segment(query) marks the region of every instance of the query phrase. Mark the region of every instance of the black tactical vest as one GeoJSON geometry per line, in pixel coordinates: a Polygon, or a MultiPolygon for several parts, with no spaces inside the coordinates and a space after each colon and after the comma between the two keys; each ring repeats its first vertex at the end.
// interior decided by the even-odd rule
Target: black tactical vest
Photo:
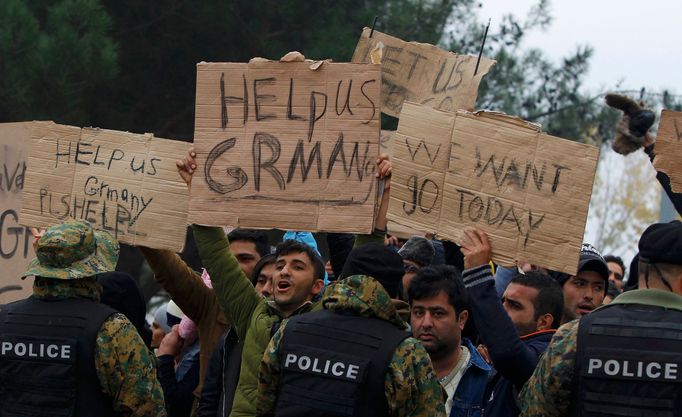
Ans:
{"type": "Polygon", "coordinates": [[[296,316],[287,322],[279,352],[282,372],[280,387],[275,413],[276,417],[355,416],[381,417],[389,415],[384,386],[385,376],[396,347],[410,334],[383,320],[335,313],[325,310],[296,316]]]}
{"type": "Polygon", "coordinates": [[[661,307],[636,304],[613,304],[585,316],[580,320],[575,364],[576,388],[576,411],[578,416],[631,416],[674,417],[682,416],[682,312],[661,307]]]}
{"type": "Polygon", "coordinates": [[[7,305],[0,313],[0,416],[113,416],[112,400],[102,392],[94,364],[94,354],[97,334],[102,324],[115,310],[96,302],[84,299],[42,300],[32,297],[7,305]]]}

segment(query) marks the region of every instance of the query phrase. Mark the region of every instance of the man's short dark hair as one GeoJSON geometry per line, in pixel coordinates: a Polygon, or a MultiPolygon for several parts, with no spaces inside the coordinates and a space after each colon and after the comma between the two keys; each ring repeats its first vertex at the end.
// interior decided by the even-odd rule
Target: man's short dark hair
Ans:
{"type": "Polygon", "coordinates": [[[258,280],[258,277],[262,270],[265,266],[273,264],[276,262],[276,258],[275,254],[269,254],[261,257],[254,267],[251,278],[251,283],[255,286],[258,280]]]}
{"type": "Polygon", "coordinates": [[[442,291],[447,294],[449,302],[453,307],[457,315],[465,310],[469,310],[468,296],[463,283],[460,271],[453,267],[448,265],[438,265],[421,268],[417,273],[411,282],[408,289],[408,299],[411,305],[414,300],[421,300],[435,297],[442,291]]]}
{"type": "Polygon", "coordinates": [[[537,320],[540,316],[548,313],[552,315],[553,319],[551,328],[555,329],[559,327],[560,323],[564,304],[562,287],[553,279],[549,276],[543,273],[535,271],[532,271],[525,274],[517,274],[510,282],[538,290],[538,294],[533,301],[534,310],[535,310],[534,320],[537,320]]]}
{"type": "Polygon", "coordinates": [[[244,241],[254,243],[256,250],[260,255],[261,257],[270,253],[270,248],[268,236],[266,232],[258,230],[246,229],[239,228],[232,230],[228,235],[229,242],[244,241]]]}
{"type": "Polygon", "coordinates": [[[314,279],[324,279],[325,267],[320,255],[310,246],[296,240],[285,240],[278,245],[275,252],[276,258],[293,253],[306,253],[311,261],[314,269],[314,279]]]}
{"type": "Polygon", "coordinates": [[[603,257],[605,258],[604,259],[607,263],[612,262],[618,264],[623,272],[623,276],[621,278],[621,282],[624,276],[625,277],[626,268],[624,263],[621,257],[613,255],[607,255],[603,257]]]}

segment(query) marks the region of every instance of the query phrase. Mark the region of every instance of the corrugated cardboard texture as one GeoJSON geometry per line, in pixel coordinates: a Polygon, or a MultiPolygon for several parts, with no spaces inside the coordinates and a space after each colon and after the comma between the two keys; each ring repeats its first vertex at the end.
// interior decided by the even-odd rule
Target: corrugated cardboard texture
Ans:
{"type": "Polygon", "coordinates": [[[670,178],[672,191],[678,193],[682,192],[682,112],[678,112],[669,110],[663,110],[662,112],[656,140],[654,166],[657,170],[666,173],[670,178]]]}
{"type": "Polygon", "coordinates": [[[184,157],[191,145],[183,142],[157,138],[150,134],[137,134],[109,130],[77,127],[46,123],[34,128],[29,156],[21,218],[23,223],[35,227],[46,227],[70,218],[89,221],[98,229],[108,231],[122,243],[180,251],[185,241],[189,192],[177,172],[175,161],[184,157]]]}
{"type": "Polygon", "coordinates": [[[477,56],[461,55],[441,49],[431,44],[404,41],[375,30],[371,39],[369,35],[371,29],[364,28],[353,55],[352,62],[370,62],[370,53],[380,42],[384,45],[382,63],[381,112],[398,118],[404,101],[419,103],[443,111],[454,112],[460,109],[473,110],[477,96],[479,84],[482,78],[495,64],[494,60],[482,58],[476,75],[474,76],[477,56]]]}
{"type": "Polygon", "coordinates": [[[380,65],[323,63],[317,70],[311,70],[309,62],[280,62],[259,60],[248,63],[200,63],[197,67],[195,146],[198,167],[192,183],[189,222],[210,225],[228,225],[236,227],[364,233],[372,231],[376,201],[375,159],[379,153],[380,132],[379,105],[381,74],[380,65]]]}
{"type": "Polygon", "coordinates": [[[394,143],[393,174],[389,219],[420,232],[433,232],[446,240],[459,241],[465,227],[474,226],[486,231],[491,237],[495,262],[509,266],[516,260],[523,260],[551,269],[575,274],[577,267],[598,156],[598,148],[543,134],[534,126],[517,118],[496,114],[475,114],[462,111],[455,114],[438,111],[421,105],[405,103],[394,143]]]}
{"type": "Polygon", "coordinates": [[[31,294],[33,278],[22,280],[18,277],[25,271],[30,260],[35,257],[32,244],[33,238],[27,227],[21,226],[20,218],[22,191],[25,185],[26,161],[31,135],[32,122],[24,123],[6,123],[0,124],[0,143],[2,147],[0,158],[2,165],[0,172],[0,266],[0,289],[9,285],[22,287],[22,289],[3,292],[0,296],[0,305],[26,297],[31,294]]]}

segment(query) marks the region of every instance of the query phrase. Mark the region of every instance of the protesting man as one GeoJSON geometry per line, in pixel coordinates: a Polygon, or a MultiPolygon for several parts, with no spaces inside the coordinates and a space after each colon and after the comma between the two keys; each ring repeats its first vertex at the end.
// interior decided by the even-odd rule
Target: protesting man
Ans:
{"type": "MultiPolygon", "coordinates": [[[[305,244],[289,241],[279,246],[276,252],[276,270],[273,276],[273,301],[268,301],[255,292],[250,280],[239,268],[236,259],[230,250],[229,242],[221,228],[194,225],[194,234],[200,256],[204,265],[211,276],[215,291],[222,309],[233,324],[238,338],[244,343],[240,375],[230,416],[254,416],[256,411],[258,381],[257,377],[259,365],[268,342],[284,318],[311,311],[314,307],[312,300],[323,289],[324,265],[317,252],[305,244]]],[[[179,173],[190,187],[193,173],[196,168],[195,154],[191,151],[183,161],[178,161],[179,173]]],[[[390,174],[391,166],[387,156],[380,156],[377,161],[377,175],[380,179],[390,174]]],[[[383,235],[379,235],[375,239],[383,241],[383,235]]],[[[356,245],[363,244],[362,239],[358,239],[356,245]]],[[[388,201],[387,197],[381,200],[387,205],[388,201]]],[[[387,207],[378,212],[385,214],[387,207]]]]}
{"type": "Polygon", "coordinates": [[[562,290],[556,282],[547,275],[534,271],[516,275],[507,286],[500,302],[490,264],[492,257],[492,247],[485,232],[478,230],[466,230],[461,245],[465,268],[463,279],[471,301],[471,309],[481,338],[494,367],[494,373],[487,387],[483,405],[483,415],[499,417],[505,416],[514,417],[520,413],[517,395],[534,370],[542,353],[546,350],[550,340],[560,323],[563,306],[562,290]]]}
{"type": "Polygon", "coordinates": [[[452,266],[422,267],[412,281],[408,290],[408,295],[411,306],[411,319],[412,333],[425,347],[431,359],[437,377],[447,394],[445,409],[449,417],[480,416],[482,398],[491,369],[471,342],[461,336],[470,312],[466,294],[459,272],[452,266]]]}
{"type": "Polygon", "coordinates": [[[624,293],[611,303],[577,321],[573,321],[559,328],[538,366],[521,393],[522,416],[530,417],[627,415],[632,416],[682,416],[682,280],[682,222],[650,225],[639,240],[640,259],[639,268],[639,289],[624,293]]]}
{"type": "Polygon", "coordinates": [[[95,278],[97,274],[114,271],[119,253],[119,245],[109,233],[96,231],[86,222],[70,220],[62,224],[48,228],[35,245],[37,258],[32,261],[23,276],[35,276],[33,296],[6,306],[0,313],[0,415],[137,416],[165,416],[163,393],[156,377],[154,361],[136,329],[124,315],[100,303],[100,289],[95,278]]]}
{"type": "Polygon", "coordinates": [[[322,300],[322,311],[295,316],[282,325],[269,344],[261,363],[258,408],[258,416],[395,416],[427,417],[444,416],[441,391],[424,348],[406,332],[407,325],[400,317],[394,301],[402,303],[398,298],[400,285],[404,270],[400,256],[382,244],[369,244],[352,250],[338,280],[327,289],[322,300]]]}

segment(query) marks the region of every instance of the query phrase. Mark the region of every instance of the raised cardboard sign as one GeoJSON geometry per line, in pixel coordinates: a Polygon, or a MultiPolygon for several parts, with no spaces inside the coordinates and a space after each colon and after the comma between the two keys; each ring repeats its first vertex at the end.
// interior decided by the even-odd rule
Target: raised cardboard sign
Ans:
{"type": "Polygon", "coordinates": [[[375,30],[370,38],[371,29],[364,28],[353,55],[352,62],[370,62],[370,54],[381,41],[383,45],[382,61],[381,111],[389,115],[399,117],[404,101],[416,102],[440,110],[454,112],[460,109],[471,110],[475,107],[479,84],[483,76],[489,72],[496,61],[482,58],[475,76],[477,56],[461,55],[447,51],[430,44],[404,41],[375,30]]]}
{"type": "Polygon", "coordinates": [[[21,225],[19,217],[21,210],[21,199],[25,181],[27,152],[30,141],[32,122],[24,123],[0,123],[0,143],[2,150],[0,157],[2,164],[0,175],[0,268],[0,305],[23,298],[31,294],[32,279],[21,280],[19,276],[25,271],[30,260],[35,257],[32,244],[33,238],[28,228],[21,225]],[[13,287],[21,288],[16,291],[13,287]]]}
{"type": "Polygon", "coordinates": [[[189,192],[177,172],[175,162],[185,156],[191,145],[185,142],[156,138],[150,134],[137,134],[102,129],[82,128],[43,122],[33,130],[21,219],[22,223],[34,227],[46,227],[70,218],[89,221],[98,229],[108,231],[120,241],[129,244],[180,251],[185,241],[189,192]]]}
{"type": "Polygon", "coordinates": [[[661,116],[656,142],[655,150],[656,156],[654,160],[654,167],[659,171],[666,173],[670,179],[672,191],[678,193],[682,193],[682,112],[678,112],[669,110],[663,110],[661,116]]]}
{"type": "Polygon", "coordinates": [[[379,103],[381,76],[380,65],[291,62],[253,60],[249,63],[199,63],[197,70],[195,141],[198,168],[192,182],[189,222],[210,225],[227,225],[238,227],[364,233],[372,231],[376,201],[375,159],[379,153],[380,130],[379,103]]]}
{"type": "Polygon", "coordinates": [[[466,226],[474,226],[486,231],[491,236],[495,261],[508,266],[516,260],[524,260],[547,268],[572,273],[576,272],[598,157],[598,148],[550,136],[540,132],[538,127],[516,118],[498,114],[475,114],[462,111],[455,114],[438,111],[422,105],[405,103],[393,147],[393,175],[389,219],[418,231],[436,233],[439,237],[458,242],[466,226]]]}

